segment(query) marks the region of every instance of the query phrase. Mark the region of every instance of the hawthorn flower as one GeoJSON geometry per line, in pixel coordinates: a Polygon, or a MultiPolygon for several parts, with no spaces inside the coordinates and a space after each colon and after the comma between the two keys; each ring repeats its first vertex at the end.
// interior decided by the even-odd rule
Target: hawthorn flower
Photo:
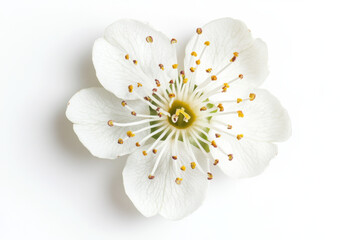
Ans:
{"type": "Polygon", "coordinates": [[[277,146],[273,143],[286,140],[291,134],[290,120],[287,113],[276,98],[267,91],[258,87],[268,75],[267,56],[267,47],[262,40],[253,38],[245,24],[240,21],[228,18],[214,20],[201,28],[197,28],[194,35],[187,45],[184,63],[184,70],[179,70],[176,54],[177,39],[170,39],[160,32],[143,23],[132,20],[121,20],[110,25],[106,30],[104,36],[96,41],[93,48],[93,61],[98,79],[104,88],[91,88],[81,90],[72,97],[69,103],[66,114],[80,140],[95,157],[112,159],[129,154],[123,173],[125,191],[136,207],[142,214],[149,217],[158,214],[170,219],[179,219],[189,214],[198,208],[204,200],[209,182],[213,179],[212,168],[219,167],[225,174],[235,178],[251,177],[260,174],[277,153],[277,146]]]}

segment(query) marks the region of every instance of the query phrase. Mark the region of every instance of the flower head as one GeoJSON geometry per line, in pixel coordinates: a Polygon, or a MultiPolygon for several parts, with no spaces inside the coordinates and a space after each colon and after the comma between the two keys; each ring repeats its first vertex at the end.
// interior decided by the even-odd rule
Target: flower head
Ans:
{"type": "Polygon", "coordinates": [[[74,129],[80,140],[94,156],[113,159],[130,153],[123,174],[126,192],[140,212],[147,216],[158,214],[171,219],[179,219],[189,214],[199,207],[205,196],[209,180],[217,177],[212,174],[212,167],[218,167],[229,176],[238,178],[254,176],[262,172],[269,162],[277,153],[275,142],[286,140],[292,134],[288,115],[275,97],[265,90],[257,88],[268,76],[267,59],[267,49],[265,43],[259,39],[254,39],[245,24],[238,20],[224,18],[209,23],[202,28],[197,28],[186,48],[184,70],[180,70],[176,57],[176,39],[169,39],[163,34],[142,23],[131,20],[121,20],[111,25],[106,29],[104,37],[96,40],[93,50],[93,60],[98,79],[105,88],[95,88],[85,89],[72,96],[67,111],[67,116],[74,124],[74,129]]]}

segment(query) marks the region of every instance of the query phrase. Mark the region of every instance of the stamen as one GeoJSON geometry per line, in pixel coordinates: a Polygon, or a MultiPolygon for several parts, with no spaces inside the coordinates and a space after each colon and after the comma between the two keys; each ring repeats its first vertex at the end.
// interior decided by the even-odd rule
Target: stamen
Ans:
{"type": "Polygon", "coordinates": [[[128,88],[128,90],[130,93],[133,92],[133,85],[129,85],[128,88]]]}
{"type": "Polygon", "coordinates": [[[180,185],[183,179],[178,177],[175,179],[176,184],[180,185]]]}
{"type": "Polygon", "coordinates": [[[196,68],[192,67],[190,67],[190,71],[193,72],[195,72],[196,68]]]}
{"type": "Polygon", "coordinates": [[[118,140],[118,144],[123,144],[124,143],[123,139],[119,138],[118,140]]]}
{"type": "Polygon", "coordinates": [[[196,59],[196,64],[199,65],[200,65],[200,59],[198,59],[197,61],[196,59]]]}
{"type": "Polygon", "coordinates": [[[176,42],[178,41],[174,38],[172,38],[170,42],[172,44],[178,43],[176,42]]]}
{"type": "Polygon", "coordinates": [[[155,79],[156,86],[159,87],[161,86],[160,81],[157,79],[155,79]]]}
{"type": "Polygon", "coordinates": [[[153,40],[152,36],[148,36],[147,35],[146,40],[148,43],[152,43],[153,41],[153,40]]]}
{"type": "Polygon", "coordinates": [[[201,28],[197,28],[196,31],[196,33],[200,35],[201,33],[202,35],[202,29],[201,28]]]}
{"type": "Polygon", "coordinates": [[[130,137],[134,137],[136,135],[131,132],[133,131],[127,131],[127,135],[130,139],[130,137]]]}
{"type": "Polygon", "coordinates": [[[200,108],[200,111],[206,111],[208,109],[204,106],[200,108]]]}
{"type": "Polygon", "coordinates": [[[195,162],[191,162],[190,165],[192,169],[195,169],[196,165],[196,163],[195,162]]]}
{"type": "Polygon", "coordinates": [[[224,108],[222,104],[220,103],[216,106],[218,107],[220,112],[223,112],[224,110],[224,108]]]}
{"type": "Polygon", "coordinates": [[[213,179],[213,177],[212,173],[208,172],[208,174],[207,172],[208,178],[206,179],[211,180],[213,179]]]}
{"type": "Polygon", "coordinates": [[[236,136],[238,140],[241,140],[242,139],[244,135],[243,134],[239,134],[236,136]]]}
{"type": "Polygon", "coordinates": [[[151,175],[150,175],[147,177],[151,180],[155,178],[155,176],[151,175]]]}
{"type": "Polygon", "coordinates": [[[163,64],[159,64],[159,68],[162,70],[164,70],[164,65],[163,64]]]}
{"type": "Polygon", "coordinates": [[[244,116],[243,112],[240,110],[238,112],[237,110],[238,116],[239,117],[243,118],[244,116]]]}
{"type": "Polygon", "coordinates": [[[129,54],[126,54],[125,57],[126,60],[129,60],[129,54]]]}
{"type": "Polygon", "coordinates": [[[221,137],[221,135],[217,133],[215,135],[216,139],[217,138],[221,137]]]}
{"type": "Polygon", "coordinates": [[[212,74],[211,79],[213,81],[217,80],[217,78],[214,74],[213,76],[212,74]]]}
{"type": "Polygon", "coordinates": [[[194,50],[191,54],[191,56],[197,57],[197,54],[194,50]]]}
{"type": "Polygon", "coordinates": [[[228,160],[231,161],[233,160],[233,154],[228,154],[228,160]]]}
{"type": "Polygon", "coordinates": [[[210,42],[209,41],[205,41],[204,44],[204,45],[209,46],[210,44],[210,42]]]}
{"type": "Polygon", "coordinates": [[[173,161],[174,160],[177,160],[177,156],[172,156],[173,161]]]}
{"type": "Polygon", "coordinates": [[[213,165],[216,166],[219,162],[219,160],[217,159],[215,159],[213,165]]]}
{"type": "Polygon", "coordinates": [[[138,88],[144,86],[140,83],[137,83],[137,86],[138,88]]]}
{"type": "Polygon", "coordinates": [[[249,100],[252,101],[255,99],[256,95],[254,93],[250,93],[249,96],[249,100]]]}
{"type": "Polygon", "coordinates": [[[133,60],[133,62],[136,66],[138,62],[137,61],[137,60],[133,60]]]}
{"type": "Polygon", "coordinates": [[[187,170],[186,169],[186,168],[183,164],[183,167],[182,165],[180,169],[183,171],[187,170]]]}
{"type": "Polygon", "coordinates": [[[108,125],[112,127],[113,126],[114,126],[113,122],[114,121],[110,120],[106,123],[108,123],[108,125]]]}
{"type": "Polygon", "coordinates": [[[172,67],[173,69],[177,69],[178,68],[178,64],[173,64],[172,67]]]}

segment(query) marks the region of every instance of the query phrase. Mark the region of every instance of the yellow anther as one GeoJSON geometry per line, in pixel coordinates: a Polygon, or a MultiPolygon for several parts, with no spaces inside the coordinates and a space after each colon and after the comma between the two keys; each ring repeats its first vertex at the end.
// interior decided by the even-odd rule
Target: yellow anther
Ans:
{"type": "Polygon", "coordinates": [[[139,142],[138,143],[137,141],[135,145],[138,147],[142,146],[140,145],[139,142]]]}
{"type": "Polygon", "coordinates": [[[213,81],[217,80],[217,78],[214,74],[213,76],[212,74],[211,79],[213,81]]]}
{"type": "Polygon", "coordinates": [[[175,96],[175,94],[174,93],[170,93],[169,96],[170,98],[174,98],[175,96]]]}
{"type": "Polygon", "coordinates": [[[177,160],[177,156],[172,156],[173,161],[174,160],[177,160]]]}
{"type": "Polygon", "coordinates": [[[233,154],[228,154],[228,160],[231,161],[233,160],[233,154]]]}
{"type": "Polygon", "coordinates": [[[217,133],[215,135],[216,139],[217,138],[221,137],[221,135],[217,133]]]}
{"type": "Polygon", "coordinates": [[[241,79],[243,79],[243,74],[240,74],[239,77],[241,79]]]}
{"type": "Polygon", "coordinates": [[[163,64],[159,64],[159,68],[162,70],[164,70],[164,65],[163,64]]]}
{"type": "Polygon", "coordinates": [[[197,28],[196,31],[196,33],[200,35],[201,33],[202,35],[202,29],[201,28],[197,28]]]}
{"type": "Polygon", "coordinates": [[[210,44],[210,42],[209,41],[205,41],[204,44],[204,45],[209,46],[210,44]]]}
{"type": "Polygon", "coordinates": [[[241,98],[237,98],[237,103],[239,103],[243,101],[241,98]]]}
{"type": "Polygon", "coordinates": [[[238,58],[239,54],[238,52],[234,52],[233,54],[236,58],[237,56],[238,58]]]}
{"type": "Polygon", "coordinates": [[[213,140],[212,139],[211,144],[212,146],[216,148],[217,148],[217,145],[215,141],[213,140]]]}
{"type": "Polygon", "coordinates": [[[190,70],[192,72],[194,72],[196,69],[197,68],[191,67],[190,70]]]}
{"type": "Polygon", "coordinates": [[[197,55],[197,54],[194,50],[191,54],[191,56],[192,56],[196,57],[197,55]]]}
{"type": "Polygon", "coordinates": [[[227,129],[232,129],[232,125],[228,124],[227,129]]]}
{"type": "Polygon", "coordinates": [[[128,91],[131,93],[133,90],[133,85],[129,85],[128,87],[128,91]]]}
{"type": "Polygon", "coordinates": [[[144,151],[142,152],[145,157],[147,154],[147,153],[148,152],[144,151]]]}
{"type": "Polygon", "coordinates": [[[131,115],[136,116],[136,112],[134,110],[133,112],[132,110],[131,115]]]}
{"type": "Polygon", "coordinates": [[[130,137],[134,137],[136,135],[131,132],[133,131],[127,131],[127,135],[130,139],[130,137]]]}
{"type": "Polygon", "coordinates": [[[169,82],[169,84],[173,84],[174,82],[175,81],[171,79],[169,82]]]}
{"type": "Polygon", "coordinates": [[[181,166],[180,168],[183,172],[184,170],[185,172],[186,168],[185,166],[181,166]]]}
{"type": "Polygon", "coordinates": [[[123,139],[119,138],[118,140],[118,144],[123,144],[123,139]]]}
{"type": "Polygon", "coordinates": [[[238,117],[239,117],[243,118],[244,116],[243,112],[240,110],[238,112],[237,110],[238,117]]]}
{"type": "Polygon", "coordinates": [[[224,87],[229,88],[230,87],[228,83],[224,83],[224,87]]]}
{"type": "Polygon", "coordinates": [[[208,178],[206,179],[211,180],[213,179],[213,177],[212,173],[208,172],[207,174],[208,178]]]}
{"type": "Polygon", "coordinates": [[[210,68],[206,69],[206,71],[207,73],[211,73],[212,69],[213,68],[210,68]]]}
{"type": "Polygon", "coordinates": [[[215,159],[213,165],[216,166],[219,162],[219,160],[217,159],[215,159]]]}
{"type": "Polygon", "coordinates": [[[124,108],[127,104],[126,101],[122,101],[121,104],[124,108]]]}
{"type": "Polygon", "coordinates": [[[176,42],[178,41],[174,38],[172,38],[170,42],[172,44],[178,43],[176,42]]]}
{"type": "Polygon", "coordinates": [[[129,54],[126,54],[125,57],[126,60],[129,60],[129,54]]]}
{"type": "Polygon", "coordinates": [[[151,180],[154,179],[155,176],[151,175],[150,175],[147,177],[151,180]]]}
{"type": "Polygon", "coordinates": [[[196,59],[196,64],[199,65],[200,65],[200,59],[198,59],[197,61],[196,59]]]}
{"type": "Polygon", "coordinates": [[[155,79],[155,82],[157,86],[158,87],[162,86],[161,85],[159,80],[157,79],[155,79]]]}
{"type": "Polygon", "coordinates": [[[180,185],[183,179],[181,178],[176,178],[175,181],[176,184],[180,185]]]}
{"type": "Polygon", "coordinates": [[[238,134],[236,138],[239,140],[243,138],[243,134],[238,134]]]}
{"type": "Polygon", "coordinates": [[[255,99],[256,95],[254,93],[250,93],[249,96],[249,100],[252,101],[255,99]]]}
{"type": "Polygon", "coordinates": [[[200,108],[200,111],[206,111],[208,109],[204,106],[200,108]]]}
{"type": "Polygon", "coordinates": [[[113,126],[114,126],[112,119],[111,121],[110,119],[107,123],[108,125],[112,127],[113,126]]]}
{"type": "Polygon", "coordinates": [[[220,103],[216,106],[219,108],[220,112],[223,112],[224,110],[224,108],[222,104],[220,103]]]}
{"type": "Polygon", "coordinates": [[[148,36],[147,35],[146,40],[148,43],[152,43],[153,41],[153,40],[152,36],[148,36]]]}
{"type": "Polygon", "coordinates": [[[188,78],[184,78],[183,81],[183,83],[187,83],[188,82],[188,78]]]}
{"type": "Polygon", "coordinates": [[[177,69],[178,68],[178,64],[173,64],[172,67],[173,69],[177,69]]]}
{"type": "Polygon", "coordinates": [[[230,60],[230,62],[235,62],[236,58],[236,56],[233,56],[230,60]]]}
{"type": "Polygon", "coordinates": [[[196,165],[196,163],[195,162],[191,162],[190,165],[192,169],[195,169],[196,165]]]}
{"type": "Polygon", "coordinates": [[[137,87],[142,87],[143,85],[141,83],[137,83],[137,87]]]}
{"type": "Polygon", "coordinates": [[[155,155],[157,153],[157,149],[153,149],[152,151],[155,155]]]}
{"type": "Polygon", "coordinates": [[[137,60],[133,60],[133,62],[136,66],[138,62],[137,61],[137,60]]]}

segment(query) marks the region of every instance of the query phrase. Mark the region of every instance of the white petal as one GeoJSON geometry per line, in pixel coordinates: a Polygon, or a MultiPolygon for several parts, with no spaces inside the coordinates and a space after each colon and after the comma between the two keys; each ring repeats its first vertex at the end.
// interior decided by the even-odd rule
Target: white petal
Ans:
{"type": "MultiPolygon", "coordinates": [[[[191,169],[188,163],[191,162],[189,153],[182,151],[178,155],[178,160],[172,160],[170,150],[166,150],[157,169],[154,174],[155,178],[149,181],[148,177],[152,170],[159,152],[155,155],[151,153],[144,157],[141,152],[149,146],[146,146],[142,149],[140,149],[130,155],[123,172],[125,191],[136,207],[143,215],[148,217],[159,214],[169,219],[179,219],[184,217],[196,210],[200,206],[204,199],[207,191],[208,183],[207,176],[199,171],[198,168],[191,169]],[[176,184],[174,180],[178,177],[183,178],[181,184],[176,184]],[[179,167],[183,164],[187,167],[186,171],[181,171],[179,167]]],[[[199,162],[206,159],[198,149],[192,148],[199,162]]],[[[180,143],[180,149],[184,149],[183,143],[180,143]]]]}
{"type": "MultiPolygon", "coordinates": [[[[240,110],[244,113],[244,118],[239,118],[236,114],[221,116],[213,118],[233,126],[231,131],[236,134],[242,134],[248,138],[260,141],[273,142],[278,142],[287,140],[291,134],[291,123],[287,111],[283,108],[278,100],[270,93],[266,90],[260,89],[253,89],[242,86],[241,88],[235,89],[230,87],[229,90],[232,89],[234,93],[236,92],[238,97],[243,98],[247,98],[250,93],[255,93],[256,97],[254,101],[244,101],[240,103],[227,104],[223,104],[225,111],[235,111],[240,110]]],[[[221,102],[226,94],[218,94],[214,99],[221,102]]],[[[235,96],[232,100],[236,100],[235,96]]]]}
{"type": "MultiPolygon", "coordinates": [[[[233,138],[226,135],[224,135],[216,140],[218,147],[211,150],[211,152],[214,158],[219,160],[218,165],[224,173],[231,177],[235,178],[239,178],[250,177],[255,176],[261,173],[265,169],[269,162],[277,153],[277,146],[271,143],[255,141],[245,137],[239,141],[233,138]],[[223,149],[225,153],[233,155],[233,160],[229,161],[229,157],[222,152],[218,148],[220,147],[223,149]]],[[[213,135],[213,132],[209,133],[213,135]]]]}
{"type": "MultiPolygon", "coordinates": [[[[80,91],[71,98],[66,113],[67,118],[74,123],[74,130],[82,143],[87,147],[92,154],[97,157],[113,159],[131,152],[136,148],[135,143],[141,140],[145,135],[149,134],[149,130],[140,133],[121,144],[117,142],[119,138],[124,138],[129,130],[134,131],[148,125],[144,124],[131,127],[119,127],[115,126],[111,127],[107,124],[109,120],[123,123],[141,120],[131,115],[130,112],[121,105],[122,100],[116,97],[111,93],[102,88],[88,88],[80,91]]],[[[133,107],[137,113],[149,114],[149,108],[139,100],[127,101],[128,105],[133,107]]]]}
{"type": "Polygon", "coordinates": [[[230,62],[230,59],[234,56],[234,52],[240,53],[235,62],[231,63],[222,73],[217,76],[219,81],[226,82],[236,78],[239,74],[243,74],[242,81],[254,86],[258,86],[264,81],[268,74],[267,55],[267,48],[265,43],[259,39],[253,39],[249,30],[245,24],[241,21],[229,18],[223,18],[211,22],[204,26],[200,35],[195,34],[186,47],[185,66],[186,75],[190,74],[189,67],[197,67],[195,74],[197,83],[200,83],[210,76],[215,74],[230,62]],[[209,41],[210,45],[205,50],[199,66],[194,63],[199,58],[204,46],[204,41],[209,41]],[[194,51],[199,55],[195,59],[190,53],[194,51]],[[213,69],[210,74],[205,71],[209,68],[213,69]]]}
{"type": "Polygon", "coordinates": [[[134,99],[135,95],[128,92],[128,86],[132,84],[135,88],[138,83],[144,84],[142,88],[136,89],[140,95],[144,96],[151,93],[151,89],[155,87],[155,79],[160,80],[163,84],[167,84],[171,79],[175,80],[178,76],[177,69],[173,69],[172,65],[177,63],[175,47],[171,44],[169,39],[165,35],[160,32],[155,30],[148,25],[132,20],[121,20],[112,24],[106,29],[104,37],[97,40],[94,45],[93,52],[93,61],[99,81],[108,90],[114,93],[116,96],[127,99],[134,99]],[[154,41],[150,44],[146,39],[149,35],[154,41]],[[164,71],[160,69],[159,64],[164,64],[164,71]],[[129,55],[129,60],[124,59],[127,54],[129,55]],[[132,63],[136,60],[137,64],[132,63]]]}

